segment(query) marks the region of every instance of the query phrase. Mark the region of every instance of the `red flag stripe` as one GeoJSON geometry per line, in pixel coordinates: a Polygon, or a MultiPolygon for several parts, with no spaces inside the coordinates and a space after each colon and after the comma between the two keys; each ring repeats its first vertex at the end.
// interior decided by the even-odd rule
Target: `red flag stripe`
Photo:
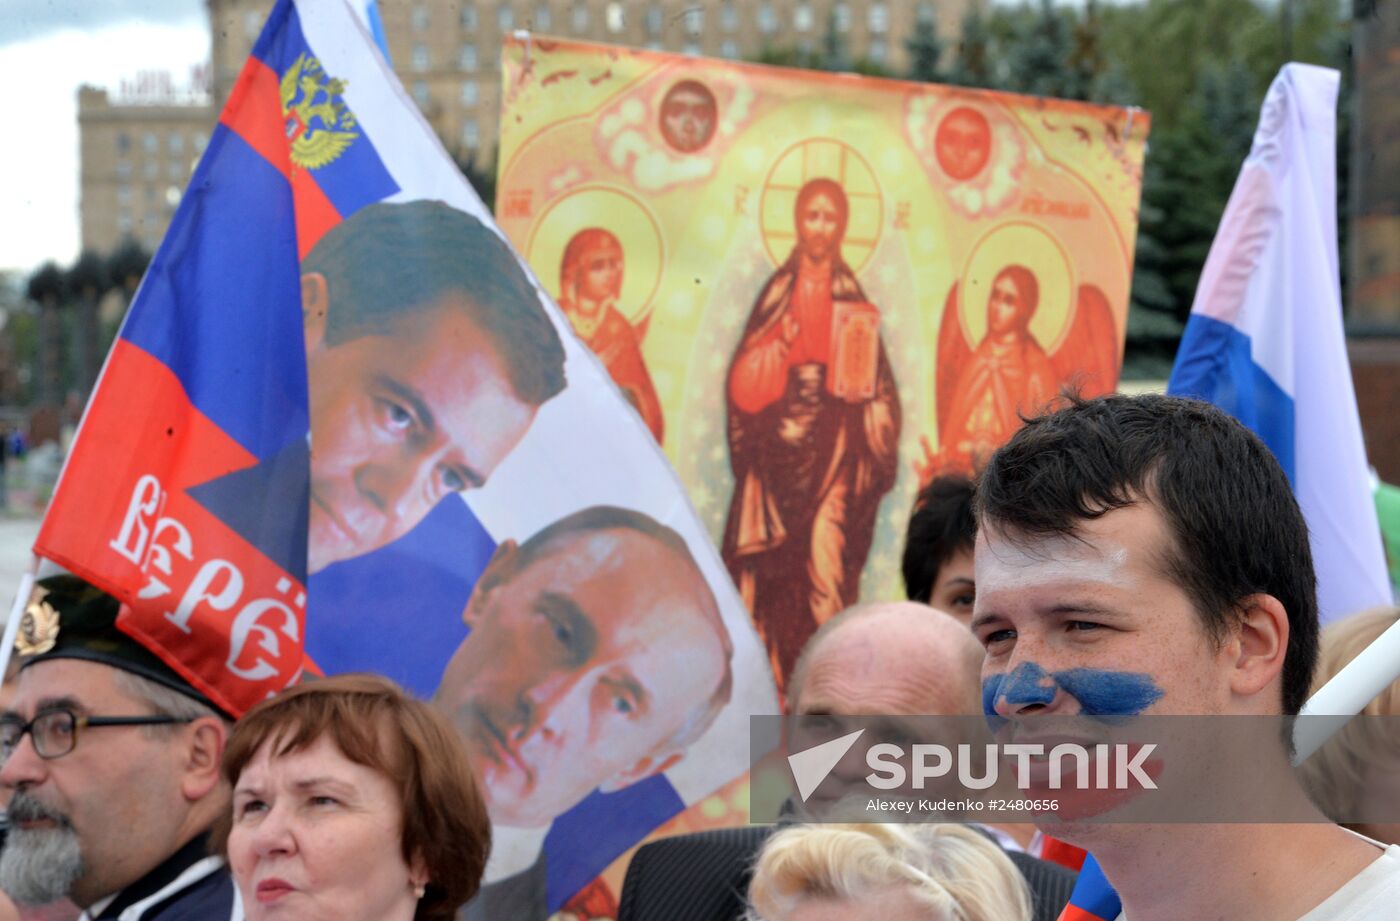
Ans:
{"type": "Polygon", "coordinates": [[[287,136],[287,121],[282,111],[279,79],[277,74],[259,59],[249,57],[219,121],[239,136],[288,179],[293,191],[298,243],[298,257],[303,258],[323,235],[341,220],[341,216],[309,172],[292,164],[287,136]]]}

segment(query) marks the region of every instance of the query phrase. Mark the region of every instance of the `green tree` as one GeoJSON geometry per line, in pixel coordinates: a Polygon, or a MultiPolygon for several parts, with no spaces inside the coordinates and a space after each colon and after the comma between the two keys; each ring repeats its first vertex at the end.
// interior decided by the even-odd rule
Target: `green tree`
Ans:
{"type": "Polygon", "coordinates": [[[478,151],[468,156],[457,158],[455,162],[460,170],[479,195],[488,209],[494,214],[497,178],[495,164],[497,154],[494,150],[489,157],[483,156],[478,151]]]}
{"type": "Polygon", "coordinates": [[[944,49],[944,43],[938,33],[936,19],[932,17],[921,17],[916,23],[914,33],[904,42],[911,61],[907,77],[912,80],[934,83],[947,82],[941,65],[944,49]]]}
{"type": "Polygon", "coordinates": [[[1010,88],[1028,94],[1069,99],[1083,99],[1088,97],[1092,75],[1082,73],[1076,63],[1081,51],[1077,37],[1077,16],[1071,9],[1058,7],[1050,0],[1041,0],[1037,10],[1027,8],[1007,14],[1009,28],[1005,57],[1008,64],[1010,88]]]}
{"type": "Polygon", "coordinates": [[[102,298],[112,286],[105,260],[92,250],[84,250],[77,261],[67,272],[66,287],[76,297],[75,332],[73,339],[76,354],[72,363],[74,374],[68,383],[85,398],[95,383],[102,364],[102,337],[99,316],[99,305],[102,298]]]}
{"type": "Polygon", "coordinates": [[[948,75],[948,82],[958,85],[998,89],[1000,82],[995,72],[992,48],[993,39],[987,20],[978,7],[974,7],[963,18],[955,61],[948,75]]]}
{"type": "Polygon", "coordinates": [[[26,296],[39,306],[37,330],[36,364],[33,397],[38,404],[56,408],[62,400],[63,360],[63,345],[61,308],[67,295],[64,273],[54,261],[47,261],[30,276],[26,286],[26,296]]]}
{"type": "Polygon", "coordinates": [[[822,69],[833,71],[849,71],[851,67],[851,61],[845,36],[838,27],[836,12],[834,8],[828,16],[827,26],[822,39],[822,69]]]}

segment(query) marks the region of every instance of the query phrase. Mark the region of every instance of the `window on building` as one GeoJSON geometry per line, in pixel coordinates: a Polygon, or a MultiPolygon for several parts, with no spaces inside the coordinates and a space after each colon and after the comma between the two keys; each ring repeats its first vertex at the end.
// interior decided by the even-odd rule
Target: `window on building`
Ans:
{"type": "Polygon", "coordinates": [[[626,17],[623,3],[614,1],[607,4],[605,12],[605,21],[608,31],[614,34],[622,32],[626,26],[626,17]]]}
{"type": "Polygon", "coordinates": [[[413,98],[420,109],[426,110],[431,101],[431,97],[427,83],[420,80],[414,82],[412,89],[413,98]]]}
{"type": "Polygon", "coordinates": [[[130,234],[133,226],[133,222],[130,214],[123,213],[118,216],[117,223],[118,232],[124,236],[130,234]]]}
{"type": "Polygon", "coordinates": [[[647,9],[645,17],[645,24],[647,33],[652,36],[659,35],[662,31],[664,27],[664,11],[658,6],[654,4],[647,9]]]}
{"type": "Polygon", "coordinates": [[[244,27],[245,37],[250,38],[256,38],[260,33],[263,23],[263,12],[256,10],[248,10],[244,16],[244,27]]]}
{"type": "Polygon", "coordinates": [[[469,107],[477,105],[479,98],[479,88],[478,83],[474,80],[469,80],[462,83],[461,100],[463,105],[469,107]]]}
{"type": "Polygon", "coordinates": [[[732,0],[726,0],[720,10],[720,18],[721,28],[726,32],[733,32],[738,29],[739,19],[738,11],[732,0]]]}
{"type": "Polygon", "coordinates": [[[771,0],[762,0],[759,5],[757,15],[759,31],[766,35],[774,33],[778,27],[778,20],[771,0]]]}
{"type": "Polygon", "coordinates": [[[872,37],[870,43],[867,56],[870,61],[877,64],[883,64],[887,61],[888,55],[888,48],[887,43],[884,38],[878,37],[872,37]]]}
{"type": "Polygon", "coordinates": [[[921,2],[916,9],[916,22],[927,25],[935,22],[935,9],[933,3],[929,2],[921,2]]]}
{"type": "Polygon", "coordinates": [[[845,33],[849,31],[851,26],[851,11],[848,4],[839,0],[833,6],[831,11],[832,21],[836,30],[841,33],[845,33]]]}
{"type": "Polygon", "coordinates": [[[692,7],[684,11],[683,16],[683,22],[686,33],[693,37],[701,35],[704,29],[704,9],[701,7],[692,7]]]}
{"type": "Polygon", "coordinates": [[[143,165],[143,177],[148,180],[153,180],[158,177],[159,165],[155,160],[148,160],[143,165]]]}
{"type": "Polygon", "coordinates": [[[422,43],[418,43],[413,46],[411,56],[412,66],[415,71],[422,72],[427,71],[430,66],[430,60],[429,51],[427,45],[422,43]]]}
{"type": "Polygon", "coordinates": [[[589,13],[586,5],[582,2],[575,2],[571,14],[572,28],[577,33],[582,33],[587,31],[589,24],[589,13]]]}
{"type": "Polygon", "coordinates": [[[202,153],[207,145],[207,136],[202,132],[198,132],[194,135],[193,142],[193,147],[196,154],[202,153]]]}
{"type": "Polygon", "coordinates": [[[649,39],[647,42],[645,47],[649,50],[656,51],[664,51],[665,49],[664,45],[659,39],[649,39]]]}
{"type": "Polygon", "coordinates": [[[478,67],[478,52],[476,47],[470,44],[466,44],[460,49],[459,58],[459,67],[462,71],[469,72],[475,72],[478,67]]]}
{"type": "Polygon", "coordinates": [[[889,28],[889,10],[885,2],[874,2],[867,8],[867,23],[869,31],[873,34],[885,34],[889,28]]]}
{"type": "Polygon", "coordinates": [[[184,178],[186,168],[183,160],[172,160],[168,162],[167,171],[167,177],[173,180],[184,178]]]}
{"type": "Polygon", "coordinates": [[[129,179],[132,173],[131,163],[124,159],[117,162],[115,170],[116,174],[119,179],[129,179]]]}
{"type": "Polygon", "coordinates": [[[462,30],[469,32],[475,31],[478,27],[478,17],[476,8],[473,2],[466,3],[460,11],[460,23],[462,30]]]}
{"type": "Polygon", "coordinates": [[[515,16],[513,8],[507,4],[503,4],[498,8],[497,15],[497,21],[499,30],[503,33],[509,32],[514,28],[515,22],[515,16]]]}
{"type": "Polygon", "coordinates": [[[413,7],[411,14],[411,26],[414,31],[425,31],[429,28],[430,22],[429,11],[426,6],[420,6],[413,7]]]}
{"type": "Polygon", "coordinates": [[[117,191],[117,200],[119,205],[125,207],[129,206],[132,198],[130,185],[123,184],[118,186],[117,191]]]}
{"type": "Polygon", "coordinates": [[[118,153],[123,155],[129,152],[131,144],[130,137],[124,132],[120,132],[116,137],[116,148],[118,153]]]}
{"type": "Polygon", "coordinates": [[[736,60],[739,56],[739,51],[737,43],[731,39],[726,39],[721,44],[720,52],[723,57],[736,60]]]}
{"type": "Polygon", "coordinates": [[[156,154],[159,149],[159,141],[155,133],[151,132],[146,132],[143,136],[142,142],[145,153],[152,155],[156,154]]]}
{"type": "Polygon", "coordinates": [[[472,118],[468,118],[463,122],[461,136],[463,147],[472,150],[477,149],[480,145],[480,134],[479,125],[476,119],[472,118]]]}
{"type": "Polygon", "coordinates": [[[552,28],[552,15],[549,7],[545,4],[541,4],[536,7],[534,18],[533,27],[537,30],[542,31],[546,31],[552,28]]]}
{"type": "Polygon", "coordinates": [[[699,56],[701,52],[700,44],[694,39],[687,39],[682,49],[684,54],[690,56],[699,56]]]}
{"type": "Polygon", "coordinates": [[[143,199],[147,205],[155,204],[156,199],[156,189],[152,186],[145,186],[143,189],[143,199]]]}
{"type": "Polygon", "coordinates": [[[812,30],[814,23],[814,16],[811,3],[803,0],[796,5],[793,14],[793,25],[795,30],[801,32],[807,32],[812,30]]]}
{"type": "Polygon", "coordinates": [[[169,153],[172,157],[177,157],[183,154],[184,148],[184,136],[178,133],[171,133],[167,138],[167,145],[169,153]]]}

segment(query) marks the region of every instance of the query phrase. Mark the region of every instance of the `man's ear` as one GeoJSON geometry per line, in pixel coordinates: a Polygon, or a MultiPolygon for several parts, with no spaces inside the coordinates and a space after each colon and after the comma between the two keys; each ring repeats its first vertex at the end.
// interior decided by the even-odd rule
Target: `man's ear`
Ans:
{"type": "Polygon", "coordinates": [[[326,277],[317,271],[301,275],[301,291],[304,327],[304,337],[308,353],[321,345],[324,339],[329,304],[328,285],[326,277]]]}
{"type": "Polygon", "coordinates": [[[679,762],[683,755],[681,751],[672,750],[667,753],[644,757],[631,767],[620,771],[599,786],[600,792],[609,793],[616,792],[669,769],[679,762]]]}
{"type": "Polygon", "coordinates": [[[517,567],[518,545],[513,539],[507,539],[498,546],[474,587],[463,615],[463,620],[466,625],[473,628],[477,625],[493,591],[513,575],[517,567]]]}
{"type": "Polygon", "coordinates": [[[1290,635],[1288,614],[1281,602],[1272,595],[1260,593],[1245,597],[1238,606],[1233,636],[1227,645],[1231,672],[1230,689],[1236,696],[1252,697],[1271,685],[1282,672],[1290,635]]]}
{"type": "Polygon", "coordinates": [[[182,794],[191,803],[201,801],[217,787],[221,778],[220,765],[227,737],[227,728],[220,719],[210,716],[196,719],[186,727],[187,738],[184,769],[181,785],[182,794]]]}

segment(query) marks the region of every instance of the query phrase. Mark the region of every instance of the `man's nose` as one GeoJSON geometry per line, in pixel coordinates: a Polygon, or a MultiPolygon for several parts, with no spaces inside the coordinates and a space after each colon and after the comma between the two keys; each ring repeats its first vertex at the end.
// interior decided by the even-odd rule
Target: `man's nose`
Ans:
{"type": "Polygon", "coordinates": [[[1060,696],[1059,688],[1054,679],[1038,662],[1022,660],[1015,663],[1005,672],[998,676],[989,677],[984,685],[984,705],[991,701],[991,712],[1002,717],[1013,717],[1048,711],[1054,708],[1060,696]]]}
{"type": "MultiPolygon", "coordinates": [[[[867,759],[870,748],[879,741],[868,733],[850,747],[832,769],[831,774],[847,784],[861,780],[871,772],[867,759]]],[[[855,731],[861,726],[853,725],[848,731],[855,731]]]]}
{"type": "Polygon", "coordinates": [[[533,735],[552,740],[561,734],[564,721],[558,717],[561,712],[576,710],[574,698],[583,693],[582,674],[553,674],[522,690],[517,698],[511,732],[512,739],[522,740],[533,735]]]}
{"type": "Polygon", "coordinates": [[[26,733],[0,767],[0,786],[10,789],[22,789],[42,782],[47,777],[47,762],[38,756],[34,748],[32,734],[26,733]]]}
{"type": "Polygon", "coordinates": [[[426,507],[433,492],[432,476],[436,462],[435,452],[424,450],[406,451],[389,458],[376,459],[357,468],[354,475],[357,491],[385,516],[395,520],[413,520],[426,507]]]}

